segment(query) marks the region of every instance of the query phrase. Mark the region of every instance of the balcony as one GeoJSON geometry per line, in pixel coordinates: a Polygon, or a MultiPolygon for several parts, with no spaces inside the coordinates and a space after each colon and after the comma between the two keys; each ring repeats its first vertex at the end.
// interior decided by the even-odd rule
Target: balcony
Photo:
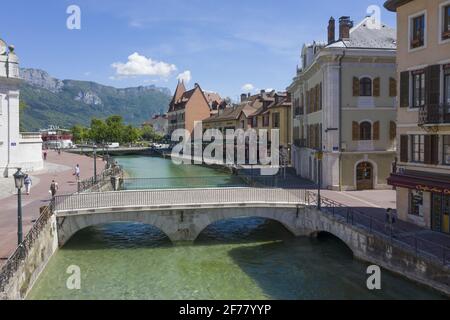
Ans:
{"type": "Polygon", "coordinates": [[[447,104],[433,105],[427,105],[419,108],[419,125],[431,125],[446,124],[450,124],[450,104],[446,103],[447,104]]]}

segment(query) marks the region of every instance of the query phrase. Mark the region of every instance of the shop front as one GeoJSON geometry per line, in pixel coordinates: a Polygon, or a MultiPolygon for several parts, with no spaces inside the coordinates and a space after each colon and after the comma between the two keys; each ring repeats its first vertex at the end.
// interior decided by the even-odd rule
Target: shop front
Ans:
{"type": "MultiPolygon", "coordinates": [[[[409,216],[422,217],[432,220],[428,223],[434,231],[450,234],[450,177],[449,175],[407,170],[391,175],[388,181],[389,185],[399,188],[405,188],[409,190],[408,195],[403,200],[408,202],[406,206],[409,216]]],[[[402,206],[402,204],[397,205],[402,206]]]]}

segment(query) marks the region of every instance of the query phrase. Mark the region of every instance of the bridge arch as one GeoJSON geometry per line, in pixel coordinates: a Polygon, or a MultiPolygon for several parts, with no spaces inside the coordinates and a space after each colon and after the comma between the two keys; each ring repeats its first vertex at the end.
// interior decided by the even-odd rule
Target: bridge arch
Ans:
{"type": "Polygon", "coordinates": [[[218,222],[241,218],[262,218],[268,220],[277,222],[292,234],[295,236],[303,236],[308,234],[311,232],[304,229],[300,215],[302,212],[298,212],[299,216],[297,216],[297,209],[293,208],[264,208],[239,208],[207,210],[196,222],[195,239],[210,226],[218,222]]]}
{"type": "Polygon", "coordinates": [[[319,231],[315,231],[310,234],[310,236],[315,238],[319,238],[322,236],[330,236],[337,239],[339,241],[348,248],[348,250],[352,252],[353,255],[354,253],[353,243],[346,238],[338,235],[340,234],[338,233],[327,231],[321,230],[319,231]]]}

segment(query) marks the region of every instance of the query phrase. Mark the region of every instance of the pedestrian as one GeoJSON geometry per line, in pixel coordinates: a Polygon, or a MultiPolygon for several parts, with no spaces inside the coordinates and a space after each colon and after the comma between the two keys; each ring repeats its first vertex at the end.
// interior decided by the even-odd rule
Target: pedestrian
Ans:
{"type": "Polygon", "coordinates": [[[78,163],[75,168],[75,172],[74,174],[76,177],[78,181],[80,178],[80,167],[78,163]]]}
{"type": "Polygon", "coordinates": [[[386,210],[385,225],[385,231],[389,230],[392,220],[391,219],[392,210],[393,209],[389,208],[386,210]]]}
{"type": "Polygon", "coordinates": [[[45,150],[44,149],[43,156],[44,161],[48,160],[47,159],[47,151],[45,150]]]}
{"type": "Polygon", "coordinates": [[[26,174],[24,178],[24,182],[26,194],[29,195],[30,195],[30,192],[32,184],[32,180],[30,176],[26,174]]]}
{"type": "Polygon", "coordinates": [[[394,231],[394,227],[397,221],[397,213],[394,209],[391,214],[391,230],[393,234],[394,231]]]}
{"type": "Polygon", "coordinates": [[[62,149],[58,148],[58,155],[61,155],[61,150],[62,149]]]}
{"type": "Polygon", "coordinates": [[[49,190],[50,194],[51,192],[52,198],[54,198],[56,194],[58,189],[59,189],[58,183],[54,180],[52,180],[52,182],[50,186],[50,192],[49,190]]]}

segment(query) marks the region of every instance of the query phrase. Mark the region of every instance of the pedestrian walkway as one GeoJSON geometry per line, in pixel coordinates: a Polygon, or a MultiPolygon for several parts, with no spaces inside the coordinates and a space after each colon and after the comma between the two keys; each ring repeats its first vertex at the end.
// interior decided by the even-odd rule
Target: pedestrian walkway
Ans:
{"type": "MultiPolygon", "coordinates": [[[[60,156],[56,151],[49,151],[45,165],[44,170],[30,174],[33,180],[33,185],[29,196],[25,195],[22,197],[23,205],[23,231],[25,235],[30,229],[33,223],[39,216],[39,211],[40,207],[47,205],[50,199],[49,187],[53,179],[59,183],[59,194],[64,194],[76,192],[77,188],[77,182],[74,176],[73,176],[75,165],[79,164],[81,168],[81,179],[85,179],[93,176],[93,159],[88,157],[79,155],[62,152],[60,156]]],[[[17,198],[14,188],[14,180],[11,178],[0,178],[0,266],[4,263],[4,259],[9,257],[13,252],[17,245],[17,198]]],[[[104,164],[100,157],[97,161],[98,173],[104,168],[104,164]]]]}

